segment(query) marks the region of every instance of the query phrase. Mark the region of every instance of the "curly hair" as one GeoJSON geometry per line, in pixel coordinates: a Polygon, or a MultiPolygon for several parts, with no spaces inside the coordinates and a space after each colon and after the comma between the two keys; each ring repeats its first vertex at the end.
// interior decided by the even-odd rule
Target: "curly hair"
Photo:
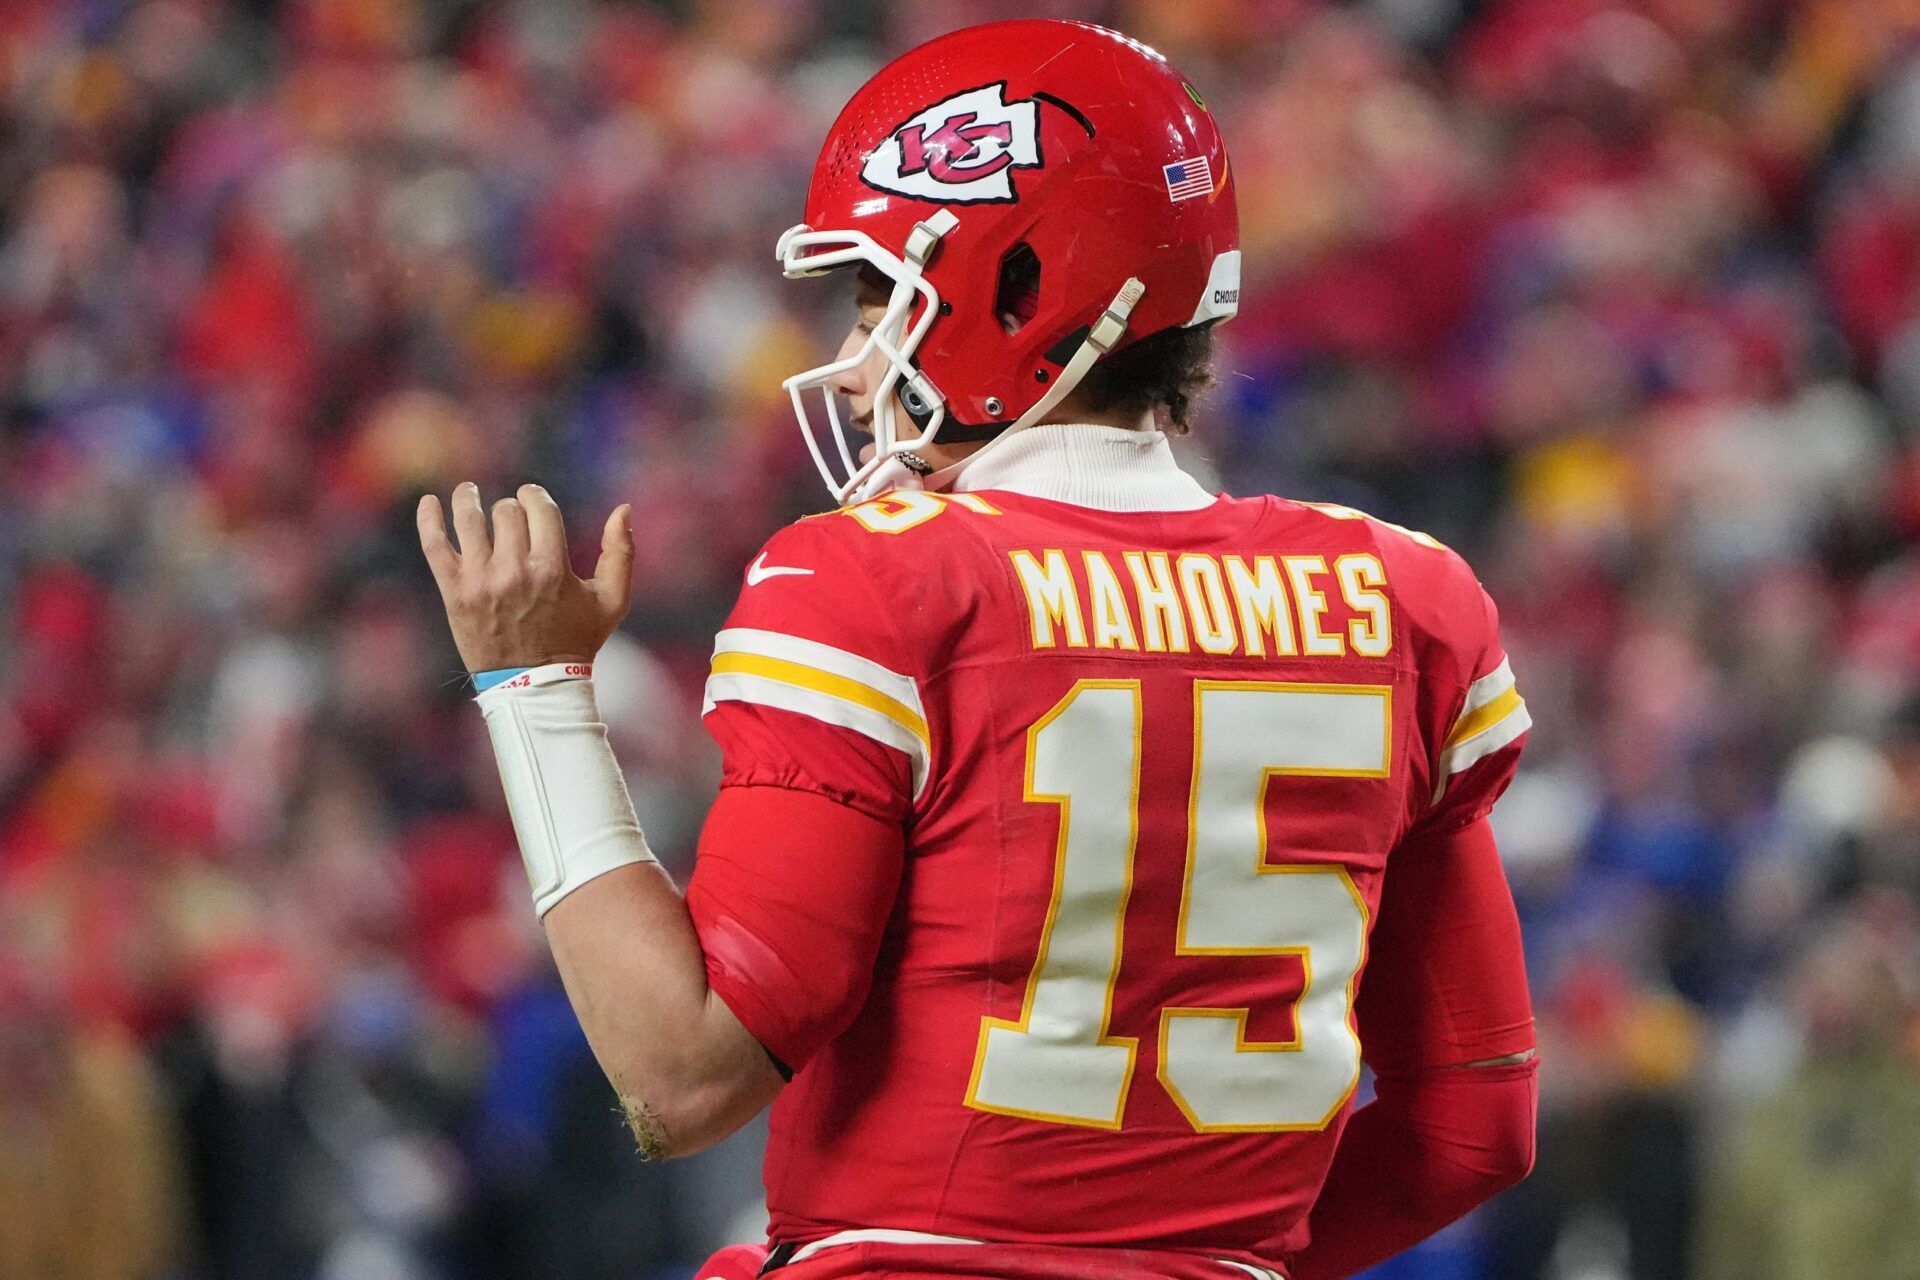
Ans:
{"type": "Polygon", "coordinates": [[[1195,398],[1214,382],[1212,326],[1167,328],[1118,349],[1094,365],[1075,390],[1075,396],[1095,411],[1138,415],[1164,406],[1170,430],[1179,435],[1188,433],[1195,398]]]}

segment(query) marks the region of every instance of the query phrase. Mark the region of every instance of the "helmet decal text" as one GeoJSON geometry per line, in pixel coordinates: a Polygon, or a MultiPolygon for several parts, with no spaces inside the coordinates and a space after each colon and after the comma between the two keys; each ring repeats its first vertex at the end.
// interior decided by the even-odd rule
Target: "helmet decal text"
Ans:
{"type": "Polygon", "coordinates": [[[1017,201],[1013,182],[1013,171],[1041,165],[1037,103],[1030,99],[1006,102],[1004,81],[954,95],[921,110],[899,125],[869,154],[861,172],[862,181],[877,189],[930,201],[955,204],[1017,201]]]}

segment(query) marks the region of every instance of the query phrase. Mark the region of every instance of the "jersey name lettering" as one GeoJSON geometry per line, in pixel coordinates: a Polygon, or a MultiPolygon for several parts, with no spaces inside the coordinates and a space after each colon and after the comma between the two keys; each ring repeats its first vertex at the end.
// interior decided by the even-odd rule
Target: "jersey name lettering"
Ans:
{"type": "Polygon", "coordinates": [[[1197,552],[1020,549],[1007,553],[1027,606],[1029,646],[1035,650],[1072,649],[1262,657],[1385,657],[1394,640],[1385,569],[1376,555],[1349,552],[1330,559],[1319,554],[1220,556],[1197,552]]]}

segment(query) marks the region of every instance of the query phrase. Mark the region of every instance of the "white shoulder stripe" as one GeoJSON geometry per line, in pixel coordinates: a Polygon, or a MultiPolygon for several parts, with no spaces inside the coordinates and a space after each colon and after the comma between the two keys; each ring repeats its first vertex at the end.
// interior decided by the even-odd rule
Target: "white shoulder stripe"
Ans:
{"type": "Polygon", "coordinates": [[[1515,682],[1509,660],[1504,658],[1494,670],[1469,684],[1461,719],[1489,703],[1514,686],[1515,682]]]}
{"type": "Polygon", "coordinates": [[[1531,727],[1531,718],[1524,702],[1517,702],[1513,709],[1496,723],[1481,733],[1448,749],[1442,756],[1442,770],[1445,775],[1458,773],[1510,744],[1531,727]]]}
{"type": "Polygon", "coordinates": [[[1531,721],[1523,699],[1519,695],[1509,662],[1505,658],[1493,671],[1469,684],[1462,709],[1442,746],[1436,769],[1435,804],[1442,798],[1451,777],[1510,744],[1530,727],[1531,721]]]}
{"type": "Polygon", "coordinates": [[[923,792],[930,772],[930,735],[917,685],[912,679],[853,653],[814,641],[758,629],[732,628],[719,632],[702,714],[710,713],[720,701],[740,701],[788,711],[857,732],[909,756],[914,800],[923,792]]]}
{"type": "Polygon", "coordinates": [[[926,786],[930,754],[926,742],[890,717],[853,702],[784,681],[743,673],[725,673],[710,675],[706,687],[706,712],[710,712],[719,702],[734,701],[770,707],[799,714],[861,734],[908,755],[912,773],[912,796],[917,801],[926,786]]]}
{"type": "Polygon", "coordinates": [[[1440,757],[1433,803],[1438,803],[1444,795],[1450,778],[1509,745],[1530,728],[1532,723],[1524,702],[1516,699],[1514,707],[1495,723],[1479,733],[1446,749],[1440,757]]]}
{"type": "Polygon", "coordinates": [[[723,653],[746,653],[804,665],[860,683],[907,706],[923,718],[925,714],[916,683],[912,678],[852,652],[819,642],[764,629],[744,628],[726,628],[716,634],[715,657],[723,653]]]}

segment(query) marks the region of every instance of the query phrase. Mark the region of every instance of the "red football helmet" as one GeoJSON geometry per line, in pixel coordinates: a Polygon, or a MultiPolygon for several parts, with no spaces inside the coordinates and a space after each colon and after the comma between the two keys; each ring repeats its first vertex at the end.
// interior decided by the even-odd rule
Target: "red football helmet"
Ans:
{"type": "Polygon", "coordinates": [[[803,223],[782,234],[776,252],[790,278],[866,263],[893,281],[885,316],[859,352],[785,381],[813,457],[838,501],[856,500],[898,486],[942,482],[912,450],[931,443],[991,439],[1036,422],[1055,406],[1106,351],[1170,327],[1211,323],[1236,313],[1240,286],[1237,212],[1228,158],[1215,123],[1199,94],[1159,53],[1116,32],[1080,22],[1023,19],[968,28],[930,41],[887,65],[859,90],[838,116],[813,173],[803,223]],[[887,360],[873,409],[875,456],[862,465],[849,452],[831,382],[878,350],[887,360]],[[825,422],[816,426],[804,396],[821,392],[825,422]],[[822,426],[844,471],[830,464],[822,426]],[[897,406],[903,406],[913,429],[900,430],[897,406]]]}

